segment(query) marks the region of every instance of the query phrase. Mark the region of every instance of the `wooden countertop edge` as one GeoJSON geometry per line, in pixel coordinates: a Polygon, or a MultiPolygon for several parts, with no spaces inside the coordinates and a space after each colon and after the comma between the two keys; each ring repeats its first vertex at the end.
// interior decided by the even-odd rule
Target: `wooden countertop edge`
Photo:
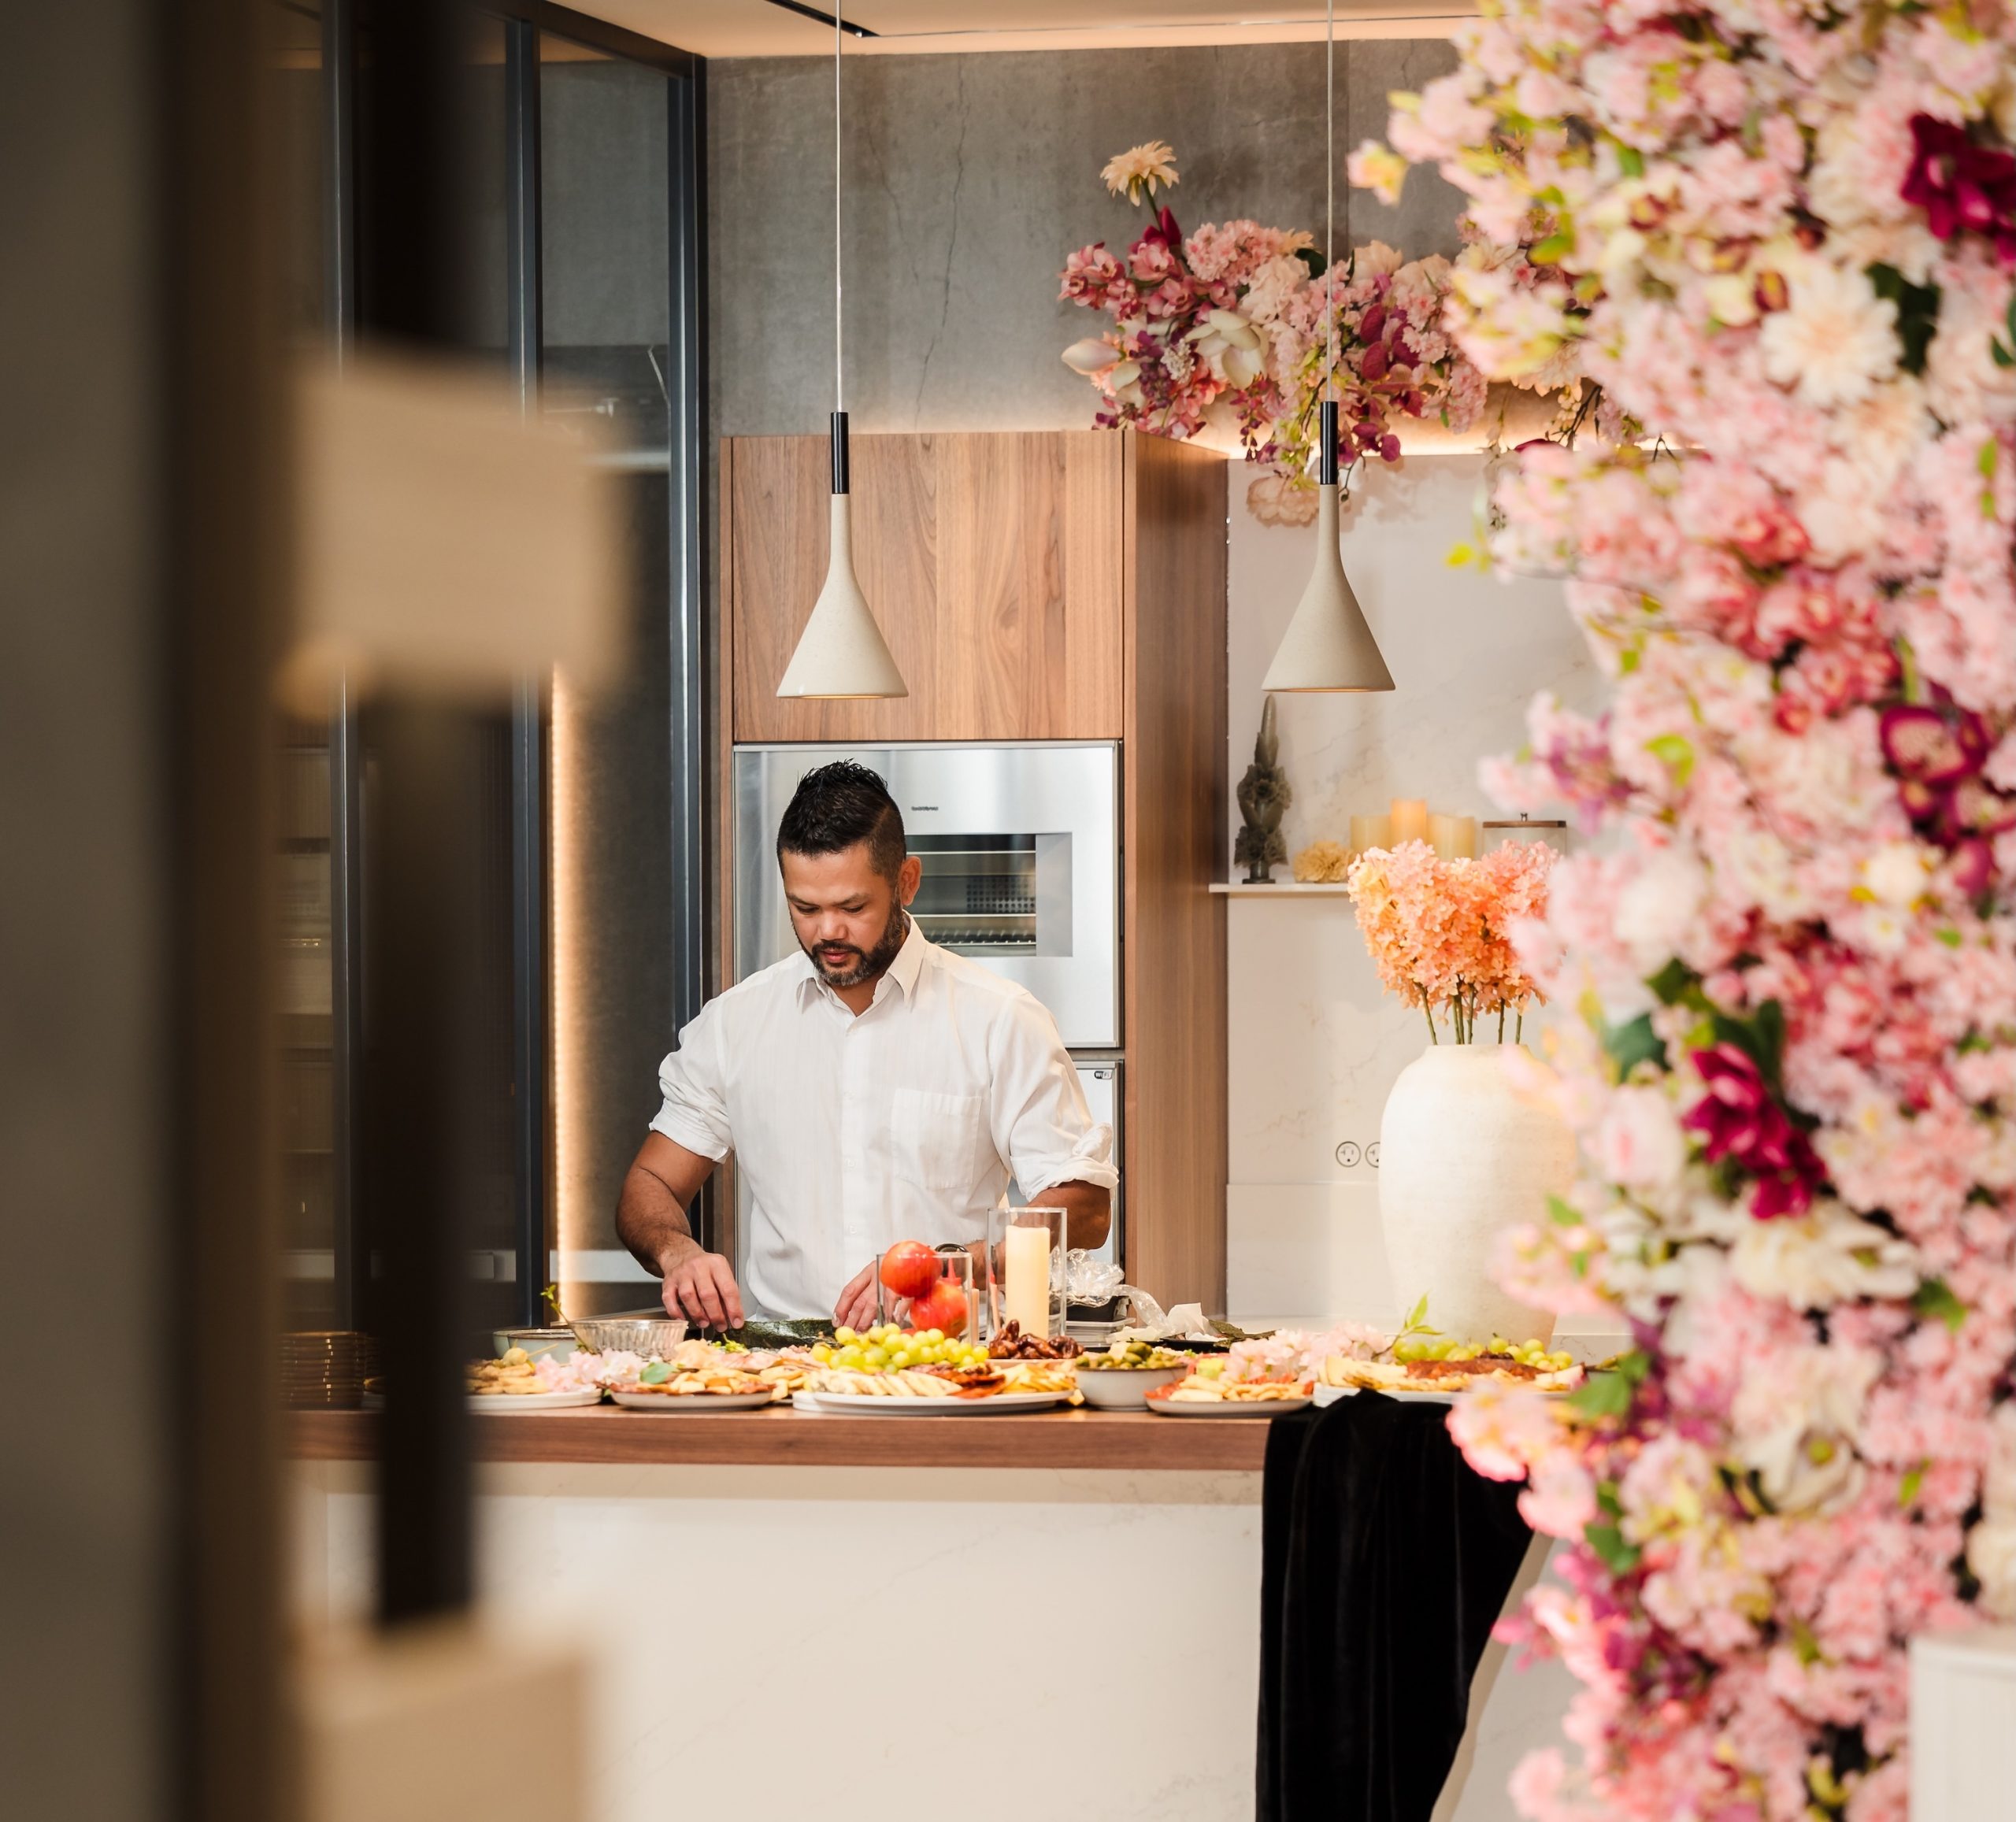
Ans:
{"type": "MultiPolygon", "coordinates": [[[[1259,1472],[1264,1462],[1267,1422],[1173,1419],[1141,1413],[1067,1412],[940,1420],[859,1416],[807,1416],[788,1410],[662,1413],[604,1408],[472,1417],[479,1460],[495,1463],[637,1465],[699,1465],[1259,1472]]],[[[369,1461],[376,1455],[376,1415],[362,1412],[309,1410],[289,1413],[288,1453],[299,1461],[369,1461]]]]}

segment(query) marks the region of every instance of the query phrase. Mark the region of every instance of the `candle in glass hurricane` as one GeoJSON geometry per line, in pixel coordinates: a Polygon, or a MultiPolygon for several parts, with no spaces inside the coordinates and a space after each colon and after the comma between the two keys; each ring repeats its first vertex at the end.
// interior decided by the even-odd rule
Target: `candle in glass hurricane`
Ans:
{"type": "Polygon", "coordinates": [[[1429,817],[1426,800],[1395,798],[1390,804],[1391,838],[1393,846],[1414,840],[1426,841],[1429,835],[1429,817]]]}
{"type": "Polygon", "coordinates": [[[1046,1226],[1010,1224],[1003,1234],[1004,1320],[1018,1322],[1024,1335],[1047,1337],[1049,1331],[1050,1298],[1050,1235],[1046,1226]]]}
{"type": "Polygon", "coordinates": [[[1475,858],[1477,850],[1477,824],[1473,817],[1436,814],[1429,817],[1429,839],[1440,859],[1475,858]]]}
{"type": "Polygon", "coordinates": [[[1350,846],[1353,854],[1361,854],[1374,849],[1384,850],[1391,846],[1393,839],[1391,817],[1384,815],[1353,815],[1350,820],[1350,846]]]}

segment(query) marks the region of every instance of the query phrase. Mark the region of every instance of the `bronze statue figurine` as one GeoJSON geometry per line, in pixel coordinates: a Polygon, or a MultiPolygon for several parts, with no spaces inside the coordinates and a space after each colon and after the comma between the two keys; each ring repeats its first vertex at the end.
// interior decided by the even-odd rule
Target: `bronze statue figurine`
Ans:
{"type": "Polygon", "coordinates": [[[1272,883],[1271,868],[1288,860],[1285,841],[1279,829],[1284,812],[1292,801],[1292,790],[1279,763],[1275,698],[1269,694],[1266,700],[1253,760],[1239,784],[1236,796],[1245,822],[1236,840],[1233,861],[1247,865],[1246,883],[1272,883]]]}

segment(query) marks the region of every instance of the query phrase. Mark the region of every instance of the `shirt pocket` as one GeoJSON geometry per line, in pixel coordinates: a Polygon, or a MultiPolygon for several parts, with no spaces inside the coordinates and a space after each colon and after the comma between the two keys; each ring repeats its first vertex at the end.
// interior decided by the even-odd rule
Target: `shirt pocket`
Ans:
{"type": "Polygon", "coordinates": [[[981,1146],[990,1142],[986,1120],[987,1098],[897,1088],[893,1094],[891,1112],[892,1162],[897,1175],[932,1192],[969,1194],[980,1176],[981,1146]]]}

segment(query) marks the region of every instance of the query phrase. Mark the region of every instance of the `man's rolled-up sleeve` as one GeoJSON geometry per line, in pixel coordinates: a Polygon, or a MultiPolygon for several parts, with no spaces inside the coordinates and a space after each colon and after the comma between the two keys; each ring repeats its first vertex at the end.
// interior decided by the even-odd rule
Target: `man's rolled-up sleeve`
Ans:
{"type": "Polygon", "coordinates": [[[1093,1121],[1074,1067],[1048,1011],[1032,998],[1017,1002],[998,1028],[994,1056],[991,1121],[995,1147],[1025,1194],[1031,1196],[1062,1183],[1076,1181],[1113,1192],[1119,1183],[1110,1126],[1093,1121]]]}
{"type": "Polygon", "coordinates": [[[719,1161],[734,1147],[719,1065],[718,1016],[710,1005],[680,1032],[678,1047],[662,1060],[658,1076],[664,1102],[650,1128],[698,1155],[719,1161]]]}

